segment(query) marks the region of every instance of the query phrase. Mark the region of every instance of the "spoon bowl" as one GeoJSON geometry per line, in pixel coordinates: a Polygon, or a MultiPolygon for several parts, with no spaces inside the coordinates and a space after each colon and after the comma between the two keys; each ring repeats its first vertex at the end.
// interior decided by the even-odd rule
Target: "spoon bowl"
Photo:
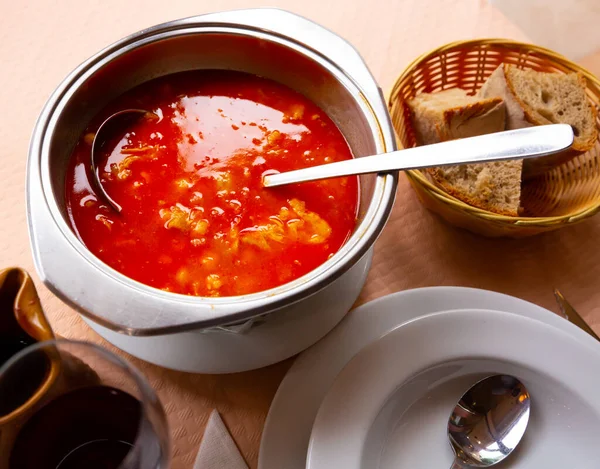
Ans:
{"type": "Polygon", "coordinates": [[[479,381],[464,394],[453,410],[448,423],[448,434],[452,448],[455,454],[455,460],[451,469],[467,468],[471,467],[486,468],[501,462],[511,453],[522,439],[529,421],[530,409],[530,396],[524,385],[514,377],[506,375],[494,375],[479,381]]]}

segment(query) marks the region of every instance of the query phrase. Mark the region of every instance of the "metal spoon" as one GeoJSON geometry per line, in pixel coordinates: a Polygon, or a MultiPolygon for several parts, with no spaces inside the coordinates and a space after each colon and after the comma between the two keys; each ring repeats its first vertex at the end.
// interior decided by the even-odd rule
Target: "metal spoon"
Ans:
{"type": "Polygon", "coordinates": [[[107,142],[112,140],[117,136],[122,137],[126,129],[139,119],[145,116],[155,116],[157,115],[147,110],[139,109],[127,109],[115,113],[105,119],[98,129],[93,139],[91,153],[91,167],[96,187],[112,208],[119,213],[122,211],[122,207],[115,201],[110,196],[106,191],[103,186],[97,166],[97,160],[102,148],[107,142]]]}
{"type": "MultiPolygon", "coordinates": [[[[271,187],[335,177],[459,164],[474,163],[527,158],[543,156],[563,151],[572,145],[574,136],[571,127],[565,123],[548,125],[501,132],[391,152],[281,173],[265,175],[263,182],[264,187],[271,187]]],[[[97,159],[104,144],[115,137],[123,134],[124,130],[136,120],[144,116],[156,114],[140,109],[128,109],[113,114],[102,123],[95,135],[91,152],[91,166],[97,188],[112,208],[120,214],[122,207],[112,199],[103,187],[97,167],[97,159]]]]}
{"type": "Polygon", "coordinates": [[[530,410],[530,397],[524,385],[517,378],[507,375],[494,375],[480,381],[465,393],[455,407],[448,421],[448,436],[456,457],[451,469],[480,468],[490,467],[503,460],[513,451],[522,438],[529,420],[530,410]]]}
{"type": "Polygon", "coordinates": [[[572,145],[574,136],[571,126],[564,124],[552,124],[548,125],[501,132],[407,149],[371,156],[364,157],[281,173],[266,175],[263,179],[263,186],[271,187],[335,177],[381,172],[385,172],[470,163],[480,163],[501,160],[519,159],[544,156],[565,150],[572,145]]]}

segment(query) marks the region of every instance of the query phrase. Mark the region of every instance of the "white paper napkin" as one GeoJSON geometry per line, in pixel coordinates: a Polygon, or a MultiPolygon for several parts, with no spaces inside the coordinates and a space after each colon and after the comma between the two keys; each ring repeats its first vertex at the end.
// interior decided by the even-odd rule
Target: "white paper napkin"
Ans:
{"type": "Polygon", "coordinates": [[[230,434],[224,424],[218,412],[214,409],[209,418],[196,460],[194,465],[194,469],[249,469],[246,464],[230,434]]]}

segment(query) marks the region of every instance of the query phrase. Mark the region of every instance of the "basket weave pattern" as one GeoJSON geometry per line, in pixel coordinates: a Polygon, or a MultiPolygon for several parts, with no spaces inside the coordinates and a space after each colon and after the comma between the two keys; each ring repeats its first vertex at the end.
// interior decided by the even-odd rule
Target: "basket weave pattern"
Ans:
{"type": "MultiPolygon", "coordinates": [[[[598,140],[593,149],[559,166],[549,169],[545,173],[523,183],[522,193],[523,217],[504,216],[473,207],[451,196],[432,183],[423,172],[416,170],[406,172],[422,203],[451,223],[488,236],[528,236],[578,222],[600,211],[600,144],[598,140]]],[[[419,58],[409,65],[392,89],[389,101],[390,114],[401,146],[407,148],[415,146],[415,138],[406,101],[423,92],[432,92],[459,87],[474,95],[492,72],[502,63],[513,64],[521,68],[530,68],[538,71],[566,73],[576,71],[583,74],[587,82],[587,94],[591,103],[598,109],[600,105],[600,81],[589,72],[556,53],[537,46],[499,39],[486,39],[452,43],[437,49],[419,58]]],[[[600,117],[596,123],[600,128],[600,117]]]]}

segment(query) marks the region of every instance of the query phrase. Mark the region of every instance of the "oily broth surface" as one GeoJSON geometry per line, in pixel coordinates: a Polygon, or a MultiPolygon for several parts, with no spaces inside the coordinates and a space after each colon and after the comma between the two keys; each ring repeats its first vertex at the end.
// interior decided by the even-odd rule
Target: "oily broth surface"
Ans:
{"type": "Polygon", "coordinates": [[[239,72],[219,71],[196,71],[167,76],[141,85],[115,100],[93,120],[75,148],[69,165],[66,183],[66,200],[71,223],[76,233],[89,249],[105,263],[133,279],[163,290],[198,296],[233,296],[263,291],[294,280],[322,264],[342,246],[354,229],[358,204],[358,177],[339,178],[270,189],[263,188],[261,181],[265,171],[285,171],[352,158],[351,152],[341,132],[324,112],[307,98],[285,86],[270,80],[239,72]],[[126,108],[143,108],[156,113],[132,124],[124,135],[105,145],[99,167],[104,188],[123,209],[121,215],[112,211],[94,189],[89,168],[90,151],[94,133],[102,121],[112,113],[126,108]]]}

